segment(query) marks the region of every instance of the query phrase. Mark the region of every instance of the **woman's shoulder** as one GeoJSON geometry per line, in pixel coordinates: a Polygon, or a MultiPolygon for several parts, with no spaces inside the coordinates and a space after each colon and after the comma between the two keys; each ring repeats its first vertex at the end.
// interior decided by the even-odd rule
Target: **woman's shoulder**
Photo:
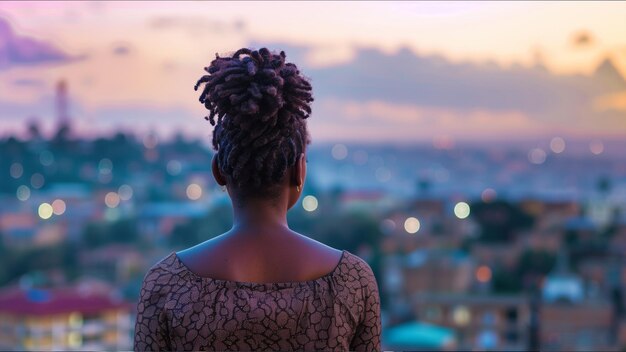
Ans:
{"type": "Polygon", "coordinates": [[[357,288],[365,288],[370,289],[374,286],[376,286],[376,280],[373,272],[369,264],[362,258],[346,250],[343,251],[343,256],[338,268],[338,273],[346,283],[357,288]]]}
{"type": "Polygon", "coordinates": [[[371,272],[371,268],[367,262],[356,254],[354,254],[347,250],[342,250],[343,254],[342,253],[342,258],[340,262],[340,266],[342,266],[346,269],[354,271],[355,270],[359,272],[371,272]]]}
{"type": "Polygon", "coordinates": [[[142,287],[143,290],[152,292],[157,291],[162,291],[168,287],[176,285],[180,281],[183,270],[176,259],[175,251],[167,255],[150,267],[144,277],[142,287]]]}
{"type": "Polygon", "coordinates": [[[352,270],[356,270],[360,272],[369,274],[373,272],[369,264],[365,260],[358,256],[352,253],[347,250],[343,250],[343,259],[341,262],[348,268],[352,270]]]}

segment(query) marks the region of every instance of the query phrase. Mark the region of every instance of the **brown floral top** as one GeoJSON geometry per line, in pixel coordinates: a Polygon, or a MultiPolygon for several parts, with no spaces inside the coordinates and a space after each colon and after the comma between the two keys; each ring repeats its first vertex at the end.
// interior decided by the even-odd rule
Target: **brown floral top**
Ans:
{"type": "Polygon", "coordinates": [[[371,269],[365,261],[347,251],[343,251],[339,264],[331,273],[317,279],[300,282],[270,283],[250,283],[201,277],[191,272],[173,252],[151,268],[146,275],[142,286],[135,329],[134,349],[138,351],[153,350],[295,350],[348,350],[369,351],[381,349],[380,338],[381,331],[379,294],[377,284],[371,269]]]}

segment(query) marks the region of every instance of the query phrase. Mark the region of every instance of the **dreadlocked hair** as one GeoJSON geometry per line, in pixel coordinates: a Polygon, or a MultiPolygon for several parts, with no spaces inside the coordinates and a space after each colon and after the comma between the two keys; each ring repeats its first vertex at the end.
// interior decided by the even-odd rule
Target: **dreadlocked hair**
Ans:
{"type": "Polygon", "coordinates": [[[283,50],[279,54],[271,53],[266,47],[256,51],[243,47],[229,57],[222,57],[218,55],[205,70],[208,74],[201,77],[193,88],[197,91],[201,84],[205,84],[198,100],[211,112],[205,117],[214,127],[212,141],[213,148],[217,151],[217,163],[221,173],[226,177],[229,184],[233,185],[247,195],[267,195],[273,192],[271,186],[276,185],[282,181],[288,168],[294,166],[298,157],[310,141],[305,120],[311,115],[310,103],[314,100],[311,93],[312,88],[307,78],[301,75],[296,65],[292,63],[285,63],[286,56],[283,50]]]}

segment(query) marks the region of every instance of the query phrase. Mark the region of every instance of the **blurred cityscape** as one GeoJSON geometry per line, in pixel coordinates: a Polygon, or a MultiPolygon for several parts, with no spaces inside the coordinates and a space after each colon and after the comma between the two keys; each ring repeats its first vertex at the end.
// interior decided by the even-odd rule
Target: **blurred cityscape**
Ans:
{"type": "MultiPolygon", "coordinates": [[[[383,344],[386,349],[437,350],[552,350],[623,351],[626,347],[626,255],[626,155],[598,140],[572,142],[558,136],[532,146],[457,144],[450,138],[437,138],[429,145],[312,144],[308,152],[309,174],[301,201],[288,213],[291,228],[337,248],[346,249],[369,261],[380,283],[383,315],[383,344]]],[[[150,266],[171,252],[197,244],[231,228],[230,200],[213,181],[210,169],[212,153],[207,141],[187,138],[180,134],[164,141],[155,134],[140,135],[121,132],[89,139],[74,134],[67,106],[68,86],[62,81],[56,86],[56,132],[44,138],[36,119],[24,122],[24,138],[8,135],[0,138],[0,350],[131,350],[137,297],[143,276],[150,266]]]]}

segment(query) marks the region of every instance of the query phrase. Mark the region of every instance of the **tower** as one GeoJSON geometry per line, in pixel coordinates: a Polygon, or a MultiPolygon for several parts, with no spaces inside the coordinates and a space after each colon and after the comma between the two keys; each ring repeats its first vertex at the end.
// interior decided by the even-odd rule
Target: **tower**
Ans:
{"type": "Polygon", "coordinates": [[[67,90],[67,86],[66,81],[62,79],[57,84],[55,93],[56,101],[56,110],[57,126],[56,139],[67,139],[70,132],[70,124],[68,112],[67,90]]]}
{"type": "Polygon", "coordinates": [[[67,124],[68,120],[67,107],[67,85],[65,80],[61,80],[57,82],[56,91],[56,107],[57,117],[59,125],[67,124]]]}

